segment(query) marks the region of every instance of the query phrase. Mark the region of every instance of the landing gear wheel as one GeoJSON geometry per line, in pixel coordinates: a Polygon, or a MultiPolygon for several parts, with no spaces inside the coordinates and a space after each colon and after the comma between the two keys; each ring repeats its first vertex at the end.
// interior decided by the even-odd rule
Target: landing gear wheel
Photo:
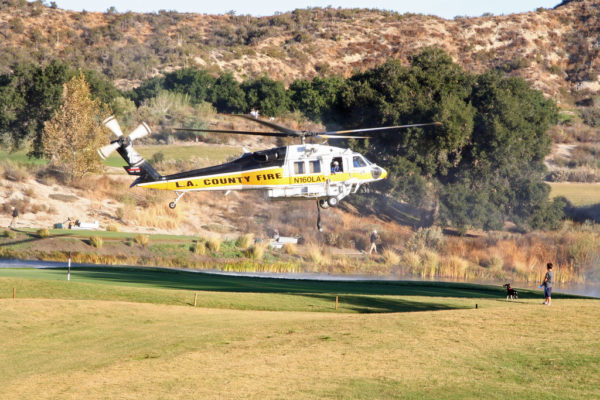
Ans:
{"type": "Polygon", "coordinates": [[[175,202],[171,202],[170,201],[169,206],[171,209],[175,209],[176,205],[176,204],[175,202]]]}
{"type": "Polygon", "coordinates": [[[327,199],[327,204],[328,202],[329,206],[333,207],[337,206],[339,202],[337,198],[335,197],[331,197],[327,199]]]}
{"type": "Polygon", "coordinates": [[[318,199],[318,204],[322,209],[326,209],[329,208],[329,204],[326,199],[320,199],[319,201],[318,199]]]}

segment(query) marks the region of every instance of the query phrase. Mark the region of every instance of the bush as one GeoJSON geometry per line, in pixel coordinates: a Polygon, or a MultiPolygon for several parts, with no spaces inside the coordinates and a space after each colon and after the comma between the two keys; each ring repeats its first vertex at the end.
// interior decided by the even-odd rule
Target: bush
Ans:
{"type": "Polygon", "coordinates": [[[411,251],[420,251],[428,248],[436,251],[440,249],[444,242],[444,237],[441,228],[437,226],[435,226],[425,229],[421,228],[410,237],[406,244],[406,248],[411,251]]]}
{"type": "Polygon", "coordinates": [[[25,167],[10,160],[4,160],[0,165],[0,169],[4,178],[12,181],[19,182],[23,182],[30,178],[30,174],[26,167],[25,167]]]}
{"type": "Polygon", "coordinates": [[[96,236],[91,236],[89,239],[89,244],[94,247],[97,248],[102,248],[103,244],[103,240],[102,237],[96,236]]]}
{"type": "Polygon", "coordinates": [[[148,235],[138,234],[134,239],[136,243],[144,247],[148,245],[149,241],[150,240],[148,235]]]}
{"type": "Polygon", "coordinates": [[[16,238],[16,233],[14,231],[10,230],[5,230],[3,234],[4,236],[4,237],[12,239],[16,238]]]}
{"type": "Polygon", "coordinates": [[[46,228],[41,228],[43,229],[38,229],[36,232],[37,236],[41,238],[46,238],[50,236],[50,233],[48,229],[46,228]]]}
{"type": "Polygon", "coordinates": [[[119,232],[119,228],[118,225],[114,224],[111,224],[107,226],[106,231],[113,232],[119,232]]]}
{"type": "Polygon", "coordinates": [[[205,255],[206,253],[207,248],[206,244],[204,240],[201,240],[194,242],[192,246],[191,245],[191,250],[194,254],[201,255],[205,255]]]}

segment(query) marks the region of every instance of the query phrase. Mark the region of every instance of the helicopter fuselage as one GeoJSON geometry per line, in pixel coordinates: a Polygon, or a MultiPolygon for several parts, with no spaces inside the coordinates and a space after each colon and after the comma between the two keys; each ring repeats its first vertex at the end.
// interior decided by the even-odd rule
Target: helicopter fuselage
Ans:
{"type": "Polygon", "coordinates": [[[326,199],[329,205],[334,205],[347,195],[358,191],[361,185],[386,178],[387,173],[383,168],[371,163],[358,153],[351,150],[327,145],[315,144],[303,144],[275,148],[251,153],[246,153],[236,160],[220,165],[164,176],[157,180],[136,182],[137,186],[161,190],[171,190],[180,193],[191,191],[223,191],[246,190],[263,190],[269,199],[309,198],[326,199]]]}

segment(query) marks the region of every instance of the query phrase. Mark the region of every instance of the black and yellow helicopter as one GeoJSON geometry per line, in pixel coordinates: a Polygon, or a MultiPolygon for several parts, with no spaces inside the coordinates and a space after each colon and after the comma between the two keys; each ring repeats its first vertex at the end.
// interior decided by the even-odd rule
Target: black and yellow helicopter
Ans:
{"type": "Polygon", "coordinates": [[[262,190],[268,199],[309,199],[316,200],[318,213],[317,228],[322,231],[320,212],[320,208],[334,207],[346,196],[359,190],[361,186],[387,177],[387,170],[367,160],[364,156],[349,149],[320,144],[306,143],[306,138],[312,137],[326,139],[362,139],[368,136],[353,136],[348,134],[382,131],[403,128],[438,125],[438,122],[323,132],[297,131],[260,118],[256,114],[252,116],[244,115],[237,115],[276,130],[275,132],[265,132],[230,130],[177,128],[177,130],[255,135],[278,137],[295,137],[301,139],[301,144],[292,145],[245,153],[239,158],[223,164],[164,176],[160,174],[133,149],[132,142],[151,133],[147,124],[143,123],[125,137],[113,115],[102,122],[118,138],[97,151],[103,160],[116,150],[128,164],[125,168],[128,174],[139,177],[130,185],[153,189],[175,191],[176,199],[168,205],[173,209],[185,193],[192,191],[211,191],[262,190]]]}

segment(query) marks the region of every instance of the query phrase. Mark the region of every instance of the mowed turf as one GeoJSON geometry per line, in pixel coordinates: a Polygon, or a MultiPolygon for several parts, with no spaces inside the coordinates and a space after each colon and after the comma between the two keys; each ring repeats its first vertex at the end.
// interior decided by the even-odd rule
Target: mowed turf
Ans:
{"type": "Polygon", "coordinates": [[[555,197],[562,196],[566,198],[575,206],[586,206],[600,203],[600,184],[594,183],[572,183],[549,183],[551,190],[550,196],[555,197]]]}
{"type": "Polygon", "coordinates": [[[281,281],[133,269],[74,270],[71,282],[65,282],[65,270],[0,270],[0,358],[0,398],[122,398],[126,399],[253,398],[322,398],[497,399],[600,398],[600,347],[599,330],[600,300],[557,296],[552,307],[542,307],[540,293],[523,291],[525,299],[507,303],[499,287],[401,282],[351,282],[281,281]],[[340,310],[334,311],[335,294],[340,298],[340,310]],[[198,307],[193,307],[194,294],[198,292],[198,307]],[[12,288],[17,287],[17,299],[12,300],[12,288]],[[323,312],[312,313],[310,305],[323,312]]]}

